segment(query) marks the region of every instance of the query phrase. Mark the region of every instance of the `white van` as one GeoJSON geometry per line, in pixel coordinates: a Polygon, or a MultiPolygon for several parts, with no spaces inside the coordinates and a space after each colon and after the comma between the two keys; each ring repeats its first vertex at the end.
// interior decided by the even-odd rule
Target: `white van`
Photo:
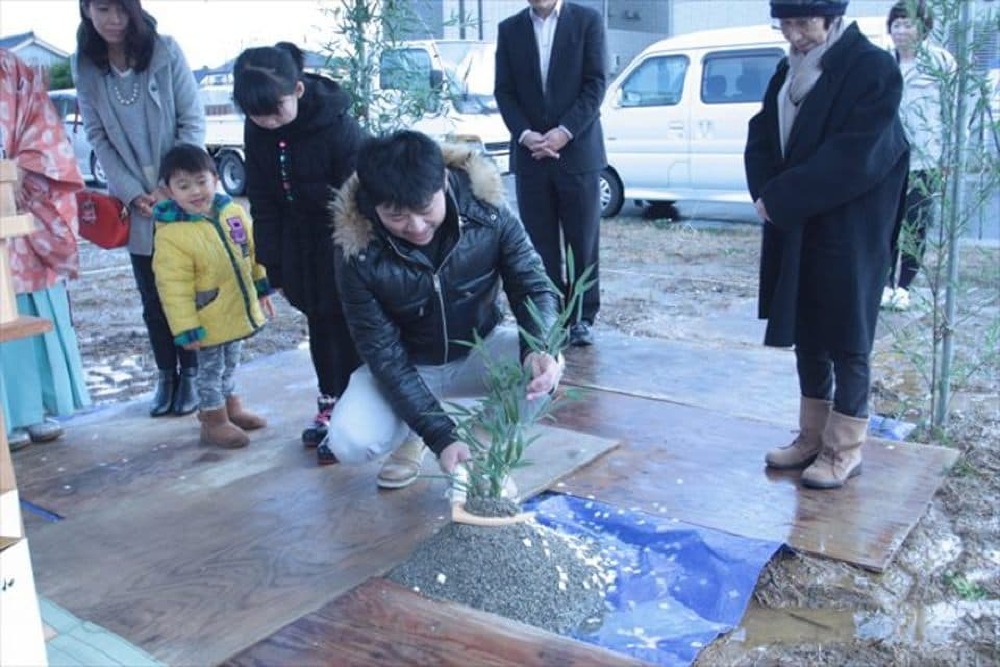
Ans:
{"type": "Polygon", "coordinates": [[[409,127],[443,140],[474,143],[495,161],[502,172],[508,171],[510,135],[501,117],[493,92],[495,61],[495,44],[480,41],[460,40],[417,40],[401,43],[398,47],[381,55],[379,87],[384,90],[430,87],[434,88],[443,85],[445,91],[440,108],[434,109],[420,118],[409,120],[409,127]]]}
{"type": "MultiPolygon", "coordinates": [[[[504,173],[508,168],[510,134],[502,120],[492,91],[495,54],[495,44],[462,40],[422,40],[405,42],[381,54],[377,90],[391,92],[379,100],[390,105],[394,97],[391,91],[404,90],[428,91],[443,85],[447,92],[439,107],[419,118],[404,118],[407,126],[443,140],[473,143],[492,158],[504,173]]],[[[232,103],[232,72],[220,72],[203,79],[199,90],[206,117],[206,148],[216,161],[222,187],[230,196],[244,195],[246,185],[243,139],[244,118],[232,103]]],[[[310,67],[307,62],[307,69],[336,77],[336,73],[321,67],[310,67]]]]}
{"type": "MultiPolygon", "coordinates": [[[[680,199],[749,202],[743,162],[748,120],[759,110],[765,89],[779,61],[787,53],[787,42],[771,24],[697,32],[662,40],[646,48],[617,76],[608,89],[600,112],[609,164],[601,178],[602,216],[616,216],[625,200],[671,203],[680,199]]],[[[881,46],[889,46],[884,18],[856,19],[864,34],[881,46]]]]}

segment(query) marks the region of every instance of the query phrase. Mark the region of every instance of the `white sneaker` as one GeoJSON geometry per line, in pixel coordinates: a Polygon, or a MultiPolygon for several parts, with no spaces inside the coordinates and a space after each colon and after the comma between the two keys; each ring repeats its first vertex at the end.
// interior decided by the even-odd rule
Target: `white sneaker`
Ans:
{"type": "Polygon", "coordinates": [[[910,306],[910,299],[909,290],[902,288],[896,288],[893,295],[891,303],[891,307],[896,310],[902,311],[907,310],[910,306]]]}
{"type": "Polygon", "coordinates": [[[887,308],[891,306],[893,300],[894,294],[894,290],[892,287],[886,286],[883,290],[880,303],[880,308],[887,308]]]}

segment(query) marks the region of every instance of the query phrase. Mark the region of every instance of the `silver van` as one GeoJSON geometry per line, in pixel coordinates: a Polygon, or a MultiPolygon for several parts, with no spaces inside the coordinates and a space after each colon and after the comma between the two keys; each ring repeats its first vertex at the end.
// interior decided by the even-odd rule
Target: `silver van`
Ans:
{"type": "Polygon", "coordinates": [[[89,142],[84,131],[75,89],[49,91],[49,96],[58,114],[61,118],[69,141],[73,149],[78,166],[84,180],[100,188],[106,187],[106,177],[95,152],[89,142]]]}
{"type": "MultiPolygon", "coordinates": [[[[609,164],[601,178],[602,216],[616,216],[625,200],[670,203],[682,199],[749,203],[743,161],[748,121],[759,109],[765,89],[779,61],[787,53],[787,41],[770,24],[696,32],[662,40],[646,48],[617,76],[608,89],[600,112],[609,164]]],[[[856,19],[862,31],[877,44],[888,46],[885,18],[856,19]]]]}

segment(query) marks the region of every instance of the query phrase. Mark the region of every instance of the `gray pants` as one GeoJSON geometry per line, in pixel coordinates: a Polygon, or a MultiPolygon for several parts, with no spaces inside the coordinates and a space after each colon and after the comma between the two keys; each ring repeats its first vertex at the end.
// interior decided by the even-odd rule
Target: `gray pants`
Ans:
{"type": "Polygon", "coordinates": [[[240,362],[243,340],[239,340],[203,348],[197,351],[198,361],[197,387],[200,401],[199,409],[204,410],[213,410],[224,406],[226,398],[234,394],[235,388],[234,373],[240,362]]]}
{"type": "MultiPolygon", "coordinates": [[[[328,428],[327,444],[340,462],[346,464],[359,464],[376,459],[397,449],[412,434],[409,426],[397,416],[378,386],[367,365],[363,365],[351,375],[347,388],[335,405],[328,428]]],[[[417,371],[429,389],[439,400],[446,399],[470,398],[484,393],[485,364],[482,355],[475,350],[463,359],[438,366],[417,366],[417,371]]],[[[508,327],[497,327],[484,341],[487,358],[517,360],[519,356],[519,339],[517,331],[508,327]]]]}

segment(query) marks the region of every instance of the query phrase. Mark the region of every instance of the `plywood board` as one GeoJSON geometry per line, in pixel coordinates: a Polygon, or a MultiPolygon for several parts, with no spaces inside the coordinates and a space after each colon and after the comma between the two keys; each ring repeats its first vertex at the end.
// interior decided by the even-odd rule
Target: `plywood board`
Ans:
{"type": "Polygon", "coordinates": [[[653,339],[602,331],[595,346],[566,350],[566,382],[574,385],[666,400],[705,408],[729,415],[783,424],[798,419],[798,391],[794,354],[788,350],[731,344],[726,347],[695,342],[653,339]]]}
{"type": "MultiPolygon", "coordinates": [[[[425,464],[426,477],[399,491],[379,491],[374,484],[379,462],[353,468],[340,465],[318,468],[313,450],[303,448],[297,437],[305,416],[289,408],[311,403],[311,369],[306,352],[280,354],[244,368],[247,375],[269,378],[245,392],[245,403],[270,419],[268,428],[252,434],[250,448],[228,452],[200,445],[195,417],[150,419],[141,401],[69,421],[66,435],[55,443],[28,448],[14,455],[22,497],[65,518],[53,524],[36,519],[29,523],[39,591],[77,616],[101,625],[170,664],[211,664],[222,660],[407,558],[415,546],[445,521],[450,509],[444,494],[447,484],[429,458],[425,464]]],[[[522,470],[521,489],[536,489],[564,476],[614,445],[615,441],[541,426],[542,437],[530,451],[535,464],[522,470]]]]}
{"type": "Polygon", "coordinates": [[[530,433],[539,436],[526,451],[525,459],[526,465],[515,470],[513,475],[519,491],[519,498],[526,499],[532,497],[552,487],[565,477],[611,450],[619,444],[617,440],[591,435],[581,432],[539,424],[530,433]]]}
{"type": "Polygon", "coordinates": [[[431,600],[385,579],[373,579],[321,609],[288,626],[266,640],[225,662],[228,667],[248,667],[280,665],[336,665],[340,667],[367,667],[373,665],[463,667],[531,667],[545,665],[564,667],[621,667],[646,664],[624,656],[454,603],[431,600]]]}
{"type": "Polygon", "coordinates": [[[728,418],[710,411],[669,402],[612,393],[595,392],[582,402],[567,406],[558,413],[561,423],[569,428],[621,440],[624,444],[606,456],[562,481],[559,490],[611,504],[669,516],[691,523],[750,537],[783,541],[797,549],[879,570],[886,567],[910,530],[919,520],[958,453],[950,449],[869,439],[864,448],[864,473],[841,490],[819,491],[800,488],[797,472],[773,473],[764,469],[763,454],[770,447],[787,444],[794,436],[791,430],[760,422],[728,418]]]}

